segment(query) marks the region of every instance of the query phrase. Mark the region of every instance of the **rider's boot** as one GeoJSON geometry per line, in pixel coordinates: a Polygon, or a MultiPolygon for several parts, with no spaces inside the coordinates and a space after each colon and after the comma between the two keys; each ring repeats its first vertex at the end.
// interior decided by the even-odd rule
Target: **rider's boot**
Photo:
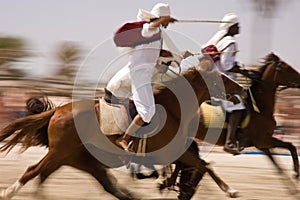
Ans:
{"type": "Polygon", "coordinates": [[[243,115],[243,110],[234,110],[229,116],[229,120],[228,124],[226,140],[224,147],[224,151],[235,155],[240,153],[238,148],[236,136],[237,128],[241,121],[242,113],[243,115]]]}

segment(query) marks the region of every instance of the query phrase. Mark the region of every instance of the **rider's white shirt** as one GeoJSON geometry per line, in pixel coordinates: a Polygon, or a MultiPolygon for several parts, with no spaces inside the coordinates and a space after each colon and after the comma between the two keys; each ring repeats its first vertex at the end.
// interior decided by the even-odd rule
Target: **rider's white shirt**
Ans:
{"type": "MultiPolygon", "coordinates": [[[[159,56],[162,44],[161,40],[157,40],[149,43],[138,45],[133,48],[128,52],[129,56],[129,60],[128,64],[119,71],[115,75],[107,84],[107,89],[111,91],[115,96],[120,97],[127,98],[131,96],[134,102],[138,112],[142,118],[145,122],[149,122],[153,116],[155,112],[155,105],[151,82],[156,63],[159,56]]],[[[146,37],[150,37],[159,32],[161,28],[149,28],[149,24],[143,24],[142,35],[146,37]]]]}

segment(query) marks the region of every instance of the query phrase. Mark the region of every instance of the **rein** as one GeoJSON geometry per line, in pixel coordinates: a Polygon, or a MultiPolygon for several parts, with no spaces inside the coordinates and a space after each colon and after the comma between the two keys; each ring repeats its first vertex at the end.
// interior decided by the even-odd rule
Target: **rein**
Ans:
{"type": "MultiPolygon", "coordinates": [[[[254,108],[254,112],[255,111],[258,113],[260,113],[260,111],[255,100],[250,87],[251,86],[248,86],[248,91],[249,91],[250,96],[253,108],[254,108]]],[[[248,78],[246,77],[247,86],[248,85],[250,85],[248,83],[248,78]]]]}
{"type": "MultiPolygon", "coordinates": [[[[251,88],[252,87],[248,86],[248,88],[249,93],[252,104],[254,111],[257,111],[255,112],[260,113],[260,111],[258,107],[255,99],[251,90],[251,88]]],[[[273,65],[277,62],[273,61],[268,61],[270,62],[265,63],[265,66],[267,66],[271,64],[273,65]]],[[[263,81],[255,79],[251,79],[254,81],[259,82],[265,84],[263,81]]],[[[273,79],[274,81],[277,75],[277,69],[276,67],[276,72],[273,79]]],[[[246,77],[247,86],[248,85],[249,85],[248,82],[248,78],[246,77]]],[[[264,73],[263,71],[262,75],[264,73]]]]}
{"type": "MultiPolygon", "coordinates": [[[[273,79],[273,81],[277,81],[276,80],[278,73],[278,71],[281,69],[279,69],[282,63],[282,61],[278,60],[280,61],[274,62],[276,61],[271,61],[271,63],[269,64],[275,65],[276,69],[275,67],[275,73],[273,79]]],[[[278,91],[282,91],[287,89],[291,87],[288,86],[282,86],[284,87],[280,87],[276,90],[278,91]]]]}
{"type": "MultiPolygon", "coordinates": [[[[282,62],[280,61],[270,61],[268,62],[265,63],[266,68],[268,65],[272,65],[273,68],[275,64],[275,73],[273,78],[273,82],[274,80],[275,82],[278,75],[278,71],[281,69],[279,69],[282,62]]],[[[258,108],[255,100],[250,87],[248,87],[248,89],[250,96],[253,107],[256,112],[260,113],[260,110],[258,108]]],[[[282,91],[291,87],[287,86],[283,86],[285,87],[281,87],[276,90],[278,91],[282,91]]],[[[265,84],[267,84],[263,82],[263,81],[255,79],[251,79],[254,81],[259,82],[265,84]]],[[[247,76],[246,79],[247,85],[249,85],[248,82],[247,76]]],[[[264,73],[263,71],[262,74],[264,73]]]]}

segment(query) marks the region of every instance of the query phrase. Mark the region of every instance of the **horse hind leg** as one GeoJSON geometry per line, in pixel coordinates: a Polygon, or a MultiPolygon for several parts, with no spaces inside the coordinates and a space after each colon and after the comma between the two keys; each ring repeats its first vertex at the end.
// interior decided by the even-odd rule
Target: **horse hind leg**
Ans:
{"type": "Polygon", "coordinates": [[[55,165],[49,166],[48,165],[47,170],[42,170],[39,175],[39,180],[37,189],[34,195],[39,197],[41,199],[45,199],[45,197],[43,193],[43,187],[44,183],[53,172],[54,172],[62,166],[62,164],[59,164],[55,165]]]}
{"type": "Polygon", "coordinates": [[[10,199],[25,185],[27,181],[22,180],[22,179],[25,175],[26,177],[28,173],[34,176],[31,178],[35,178],[33,177],[37,175],[33,175],[34,173],[33,173],[43,160],[43,159],[36,164],[28,167],[26,171],[22,177],[22,178],[18,179],[15,183],[4,190],[3,189],[0,193],[0,199],[3,200],[10,199]]]}
{"type": "Polygon", "coordinates": [[[265,148],[267,149],[259,149],[265,152],[265,153],[277,169],[278,173],[282,176],[280,176],[284,184],[284,185],[288,186],[287,188],[291,195],[297,195],[299,199],[299,192],[296,185],[294,183],[287,175],[278,164],[274,158],[272,154],[269,149],[265,148]]]}
{"type": "Polygon", "coordinates": [[[53,159],[58,156],[48,152],[46,156],[36,164],[29,167],[27,169],[20,179],[17,180],[14,184],[2,191],[1,191],[0,195],[0,199],[4,200],[9,199],[16,195],[17,192],[29,181],[34,178],[38,175],[44,171],[47,171],[50,166],[51,169],[51,165],[55,164],[53,159]]]}

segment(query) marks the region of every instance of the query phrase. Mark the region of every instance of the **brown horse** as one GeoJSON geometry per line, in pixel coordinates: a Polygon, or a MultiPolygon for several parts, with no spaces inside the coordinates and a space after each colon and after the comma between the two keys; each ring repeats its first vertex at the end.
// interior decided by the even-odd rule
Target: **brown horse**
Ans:
{"type": "MultiPolygon", "coordinates": [[[[279,86],[285,86],[285,88],[300,88],[300,74],[290,66],[273,53],[271,53],[265,57],[264,64],[256,74],[256,77],[252,79],[252,84],[248,93],[247,103],[250,105],[250,121],[248,126],[242,130],[242,146],[247,147],[254,146],[267,154],[271,159],[279,170],[281,170],[272,157],[270,149],[278,147],[288,149],[291,153],[294,163],[294,170],[296,174],[296,177],[299,177],[299,164],[297,152],[295,146],[290,143],[282,141],[272,136],[276,127],[276,122],[274,118],[274,111],[276,92],[279,86]],[[253,99],[254,99],[260,112],[256,112],[253,107],[253,99]],[[251,91],[253,98],[251,98],[251,91]]],[[[204,140],[206,139],[207,128],[205,128],[204,124],[200,122],[197,134],[197,138],[204,140]]],[[[223,130],[216,144],[219,145],[224,145],[225,140],[226,130],[223,130]]]]}
{"type": "MultiPolygon", "coordinates": [[[[280,174],[284,173],[273,157],[270,149],[277,148],[283,148],[289,150],[292,157],[296,179],[299,177],[299,164],[297,150],[295,146],[291,143],[282,141],[276,138],[272,137],[276,124],[274,117],[275,96],[279,86],[284,86],[284,88],[300,88],[300,74],[290,66],[273,53],[271,53],[265,57],[264,62],[258,71],[249,71],[248,75],[252,80],[252,85],[248,91],[247,104],[248,104],[251,118],[247,127],[239,131],[240,138],[240,142],[243,147],[251,147],[253,146],[264,152],[271,160],[280,174]],[[255,111],[253,105],[254,103],[254,99],[259,110],[259,112],[255,111]]],[[[199,123],[198,130],[195,138],[221,146],[225,145],[227,129],[211,128],[207,128],[202,117],[201,110],[200,111],[200,119],[194,123],[199,123]]],[[[163,185],[162,188],[175,184],[177,174],[173,173],[171,178],[168,179],[168,184],[163,185]]],[[[188,175],[189,174],[188,170],[183,170],[188,167],[180,165],[174,172],[179,173],[180,170],[188,175]]],[[[290,192],[295,193],[295,188],[289,186],[290,192]]],[[[285,178],[287,184],[292,184],[294,183],[285,178]]],[[[181,174],[183,177],[185,174],[181,174]]]]}
{"type": "MultiPolygon", "coordinates": [[[[1,147],[1,151],[9,150],[14,147],[17,143],[22,142],[24,149],[34,145],[47,145],[49,152],[37,164],[30,166],[17,182],[0,193],[0,199],[7,199],[13,197],[22,186],[35,177],[39,175],[41,184],[55,171],[63,165],[71,166],[91,174],[103,186],[105,190],[119,199],[135,199],[134,195],[124,188],[116,185],[106,169],[123,166],[128,160],[146,165],[159,164],[166,164],[178,161],[197,170],[186,187],[190,192],[182,191],[183,194],[188,193],[187,197],[183,197],[179,199],[190,199],[194,193],[196,185],[204,173],[208,172],[217,182],[224,191],[229,193],[233,191],[201,160],[193,154],[187,151],[188,125],[197,113],[199,104],[206,100],[210,99],[210,94],[215,96],[219,94],[221,96],[227,93],[242,93],[242,87],[227,77],[218,73],[202,72],[198,66],[187,71],[181,76],[163,85],[155,86],[155,102],[160,105],[148,129],[153,130],[148,137],[144,155],[128,153],[112,144],[120,135],[104,136],[101,132],[99,126],[99,100],[87,100],[77,101],[37,114],[18,119],[9,125],[0,132],[0,141],[7,139],[5,144],[1,147]]],[[[138,142],[134,142],[133,148],[136,152],[139,146],[138,142]]],[[[197,130],[195,126],[195,135],[197,130]]]]}

